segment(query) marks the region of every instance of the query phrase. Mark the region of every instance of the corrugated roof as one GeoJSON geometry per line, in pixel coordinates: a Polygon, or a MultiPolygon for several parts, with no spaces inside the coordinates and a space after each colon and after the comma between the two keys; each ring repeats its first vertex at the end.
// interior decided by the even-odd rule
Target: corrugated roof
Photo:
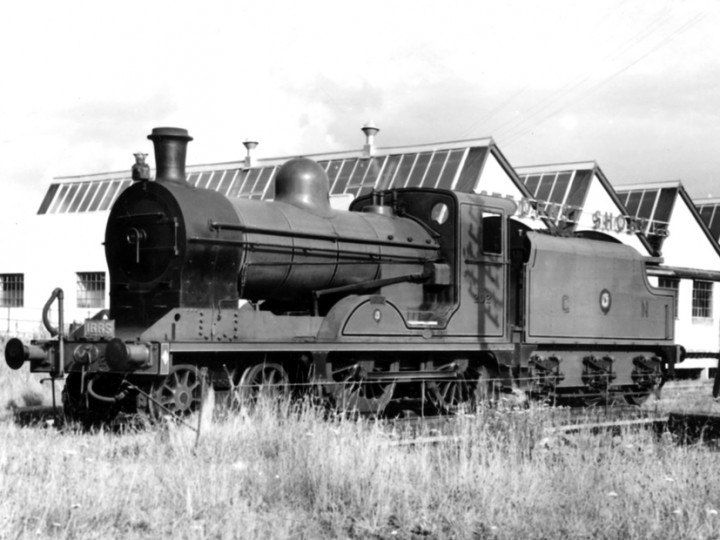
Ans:
{"type": "MultiPolygon", "coordinates": [[[[490,138],[428,145],[377,150],[374,156],[369,157],[350,152],[327,154],[317,154],[313,156],[329,175],[330,195],[350,195],[354,197],[369,191],[401,187],[428,187],[472,191],[475,187],[489,150],[493,144],[490,138]]],[[[57,214],[101,211],[108,210],[118,195],[132,183],[129,172],[113,174],[105,173],[94,179],[90,176],[68,177],[50,185],[37,214],[57,214]]],[[[191,185],[218,191],[229,197],[271,199],[274,195],[274,181],[278,168],[290,157],[259,160],[256,166],[247,169],[239,162],[212,165],[188,166],[187,178],[191,185]]]]}
{"type": "Polygon", "coordinates": [[[585,202],[592,178],[592,170],[572,169],[558,169],[551,171],[537,171],[533,168],[518,168],[517,172],[520,179],[525,185],[529,192],[531,197],[537,201],[538,209],[549,215],[564,216],[557,224],[566,229],[574,230],[585,202]],[[571,209],[562,213],[552,213],[552,206],[571,209]]]}
{"type": "Polygon", "coordinates": [[[714,199],[706,199],[708,200],[695,201],[696,206],[701,218],[710,231],[716,241],[720,241],[720,200],[714,199]]]}
{"type": "Polygon", "coordinates": [[[651,243],[656,252],[661,252],[663,243],[668,234],[668,226],[679,191],[679,187],[655,187],[646,189],[640,188],[635,189],[618,187],[617,192],[629,215],[640,219],[640,228],[651,243]]]}

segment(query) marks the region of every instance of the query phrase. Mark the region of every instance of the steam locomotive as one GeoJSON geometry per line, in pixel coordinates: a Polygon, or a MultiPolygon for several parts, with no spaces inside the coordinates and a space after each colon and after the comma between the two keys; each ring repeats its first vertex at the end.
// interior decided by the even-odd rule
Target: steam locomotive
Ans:
{"type": "Polygon", "coordinates": [[[516,204],[507,199],[435,189],[394,189],[358,197],[346,212],[331,209],[327,173],[314,161],[302,158],[287,161],[276,174],[274,201],[230,199],[214,191],[192,187],[185,179],[185,155],[190,137],[184,128],[155,128],[151,133],[156,159],[156,179],[143,175],[116,200],[107,221],[105,248],[110,280],[110,308],[65,334],[62,322],[62,291],[55,290],[42,315],[53,337],[27,344],[13,338],[5,347],[6,362],[17,370],[28,360],[31,371],[67,378],[62,401],[69,417],[112,417],[119,412],[184,415],[200,407],[202,380],[245,401],[268,389],[284,394],[308,387],[334,405],[363,412],[418,410],[453,413],[510,392],[561,402],[588,404],[611,401],[642,402],[668,375],[681,354],[673,339],[674,292],[653,288],[647,280],[644,260],[631,246],[532,230],[514,218],[516,204]],[[47,318],[48,308],[58,300],[61,325],[55,329],[47,318]]]}

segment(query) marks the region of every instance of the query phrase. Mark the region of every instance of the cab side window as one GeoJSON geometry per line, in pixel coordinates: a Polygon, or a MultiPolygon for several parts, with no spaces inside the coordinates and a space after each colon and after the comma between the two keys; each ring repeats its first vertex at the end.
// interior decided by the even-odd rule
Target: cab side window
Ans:
{"type": "Polygon", "coordinates": [[[499,213],[483,211],[483,225],[482,229],[483,243],[483,253],[491,255],[502,255],[503,249],[503,216],[499,213]]]}

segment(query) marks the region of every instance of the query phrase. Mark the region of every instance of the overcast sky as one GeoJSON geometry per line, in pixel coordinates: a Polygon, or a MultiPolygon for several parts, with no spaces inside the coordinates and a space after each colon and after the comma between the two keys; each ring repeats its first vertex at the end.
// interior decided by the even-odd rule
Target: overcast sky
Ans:
{"type": "Polygon", "coordinates": [[[152,152],[146,136],[155,126],[184,126],[194,138],[187,154],[190,164],[229,161],[243,158],[245,138],[259,140],[258,158],[359,148],[364,142],[359,128],[370,119],[380,128],[379,147],[492,136],[513,166],[595,159],[613,184],[680,179],[693,197],[720,196],[720,3],[711,1],[559,1],[555,0],[431,1],[261,1],[196,2],[168,1],[82,2],[62,1],[5,3],[0,21],[0,171],[5,187],[0,208],[35,211],[52,177],[128,169],[137,150],[152,152]]]}

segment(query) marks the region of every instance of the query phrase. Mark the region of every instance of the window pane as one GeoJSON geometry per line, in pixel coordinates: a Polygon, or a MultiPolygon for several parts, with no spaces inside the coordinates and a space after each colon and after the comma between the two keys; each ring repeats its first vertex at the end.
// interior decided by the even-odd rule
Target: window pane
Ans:
{"type": "Polygon", "coordinates": [[[397,171],[398,166],[402,156],[400,155],[392,155],[387,158],[385,166],[379,179],[376,185],[376,189],[379,191],[389,189],[394,180],[394,177],[397,171]]]}
{"type": "Polygon", "coordinates": [[[47,213],[51,203],[57,192],[58,192],[59,184],[52,184],[49,188],[43,201],[37,213],[39,214],[43,214],[47,213]]]}
{"type": "Polygon", "coordinates": [[[187,173],[186,177],[189,184],[195,187],[197,187],[197,182],[201,174],[197,173],[187,173]]]}
{"type": "Polygon", "coordinates": [[[273,172],[275,168],[269,167],[263,167],[260,171],[258,178],[255,183],[250,193],[252,198],[256,198],[257,199],[261,198],[267,186],[273,172]]]}
{"type": "Polygon", "coordinates": [[[77,308],[103,308],[105,301],[105,272],[77,272],[77,308]]]}
{"type": "Polygon", "coordinates": [[[642,192],[638,191],[634,191],[629,193],[628,198],[626,205],[629,215],[639,217],[648,217],[646,216],[641,216],[638,213],[638,208],[639,208],[642,196],[642,192]]]}
{"type": "Polygon", "coordinates": [[[693,298],[692,313],[693,317],[704,318],[712,318],[712,282],[698,281],[693,281],[693,298]]]}
{"type": "Polygon", "coordinates": [[[240,190],[239,195],[241,197],[247,197],[251,192],[260,173],[260,169],[251,169],[248,174],[240,190]]]}
{"type": "Polygon", "coordinates": [[[474,148],[470,148],[457,184],[454,190],[461,192],[473,192],[478,182],[485,160],[489,148],[483,147],[478,147],[474,148]]]}
{"type": "Polygon", "coordinates": [[[709,226],[712,234],[715,239],[720,239],[720,211],[716,205],[712,221],[709,226]]]}
{"type": "Polygon", "coordinates": [[[552,176],[544,175],[541,179],[537,191],[535,198],[541,203],[544,203],[548,201],[549,195],[552,188],[554,179],[554,175],[552,176]]]}
{"type": "Polygon", "coordinates": [[[207,188],[208,189],[216,191],[223,177],[223,171],[213,171],[210,175],[210,177],[208,181],[207,188]]]}
{"type": "Polygon", "coordinates": [[[343,161],[337,176],[337,178],[333,185],[333,189],[330,194],[344,194],[348,186],[348,183],[355,167],[356,159],[348,159],[343,161]]]}
{"type": "Polygon", "coordinates": [[[89,212],[96,211],[101,203],[105,195],[110,184],[110,182],[100,182],[96,193],[87,210],[89,212]]]}
{"type": "Polygon", "coordinates": [[[712,217],[715,208],[711,205],[707,205],[699,208],[699,212],[702,219],[705,224],[709,227],[711,223],[712,217]]]}
{"type": "Polygon", "coordinates": [[[328,177],[331,190],[334,194],[336,192],[334,187],[337,179],[338,174],[342,166],[343,160],[333,160],[328,162],[326,170],[328,177]]]}
{"type": "Polygon", "coordinates": [[[346,189],[346,193],[356,196],[360,189],[364,186],[374,187],[374,183],[371,179],[368,183],[364,182],[366,173],[367,173],[371,160],[365,159],[359,159],[356,163],[346,189]]]}
{"type": "Polygon", "coordinates": [[[570,182],[571,174],[572,173],[567,172],[558,174],[554,187],[550,196],[550,200],[555,203],[562,204],[565,198],[569,182],[570,182]]]}
{"type": "Polygon", "coordinates": [[[403,154],[394,179],[390,187],[397,188],[401,188],[406,185],[409,175],[414,165],[417,154],[403,154]]]}
{"type": "Polygon", "coordinates": [[[638,212],[640,216],[647,217],[651,217],[653,210],[655,206],[655,201],[657,197],[658,191],[656,190],[649,191],[645,191],[638,212]]]}
{"type": "Polygon", "coordinates": [[[78,185],[78,189],[72,201],[69,206],[67,211],[70,213],[76,213],[79,206],[87,192],[89,184],[90,183],[84,182],[78,185]]]}
{"type": "Polygon", "coordinates": [[[443,189],[451,189],[456,176],[465,151],[465,149],[451,150],[441,176],[436,186],[437,187],[443,189]]]}
{"type": "Polygon", "coordinates": [[[104,211],[109,207],[118,191],[120,184],[118,181],[112,181],[109,186],[104,198],[102,202],[98,208],[99,211],[104,211]]]}
{"type": "Polygon", "coordinates": [[[503,224],[502,215],[491,212],[483,212],[482,224],[483,248],[483,253],[494,254],[498,255],[502,254],[503,224]]]}
{"type": "Polygon", "coordinates": [[[445,150],[446,151],[439,151],[435,152],[429,165],[423,182],[421,187],[428,187],[433,188],[437,186],[439,182],[441,173],[448,157],[449,151],[445,150]]]}
{"type": "Polygon", "coordinates": [[[532,197],[535,197],[540,180],[540,175],[530,175],[525,178],[524,182],[528,190],[532,197]]]}
{"type": "Polygon", "coordinates": [[[570,186],[569,192],[564,204],[579,207],[584,205],[587,193],[592,180],[593,173],[590,169],[585,171],[576,171],[575,176],[570,186]]]}
{"type": "Polygon", "coordinates": [[[78,210],[80,212],[86,212],[93,200],[99,188],[100,184],[96,183],[92,183],[89,188],[84,200],[78,210]]]}
{"type": "Polygon", "coordinates": [[[278,168],[276,167],[272,167],[271,177],[265,190],[263,195],[263,199],[275,199],[275,181],[276,175],[278,168]]]}
{"type": "Polygon", "coordinates": [[[222,178],[218,187],[217,190],[220,194],[226,195],[231,185],[235,175],[237,171],[233,170],[224,170],[222,176],[222,178]]]}
{"type": "Polygon", "coordinates": [[[0,307],[23,307],[24,303],[24,274],[0,274],[0,307]]]}
{"type": "Polygon", "coordinates": [[[248,171],[242,170],[238,170],[235,178],[229,189],[227,196],[230,198],[237,198],[244,183],[248,175],[248,171]]]}
{"type": "Polygon", "coordinates": [[[416,161],[405,187],[420,187],[425,176],[432,154],[429,152],[425,152],[418,154],[416,161]]]}
{"type": "MultiPolygon", "coordinates": [[[[363,188],[375,189],[378,185],[383,168],[386,161],[386,157],[376,157],[368,160],[364,160],[363,169],[364,167],[362,184],[363,188]]],[[[353,176],[353,178],[357,175],[360,167],[359,163],[353,176]]]]}

